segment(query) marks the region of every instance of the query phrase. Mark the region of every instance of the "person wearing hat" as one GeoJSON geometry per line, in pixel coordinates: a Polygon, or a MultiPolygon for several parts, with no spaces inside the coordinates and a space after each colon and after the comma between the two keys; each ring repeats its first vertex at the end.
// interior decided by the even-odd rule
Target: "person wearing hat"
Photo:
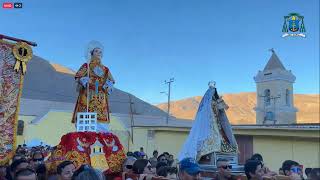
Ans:
{"type": "Polygon", "coordinates": [[[179,169],[178,176],[179,180],[196,180],[200,179],[200,174],[201,170],[197,162],[192,158],[185,158],[181,160],[179,164],[179,169]]]}

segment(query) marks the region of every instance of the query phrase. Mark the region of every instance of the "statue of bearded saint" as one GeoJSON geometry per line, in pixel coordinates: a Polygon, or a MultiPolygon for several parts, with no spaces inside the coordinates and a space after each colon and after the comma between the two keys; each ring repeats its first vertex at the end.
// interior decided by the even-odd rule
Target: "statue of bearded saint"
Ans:
{"type": "Polygon", "coordinates": [[[79,94],[73,115],[72,122],[76,123],[77,113],[80,112],[96,112],[98,121],[97,126],[97,131],[104,132],[109,132],[108,124],[110,121],[109,110],[108,97],[113,89],[113,85],[115,82],[108,67],[102,65],[101,61],[103,53],[103,48],[101,44],[97,42],[90,42],[87,54],[87,58],[89,63],[84,63],[80,68],[76,74],[75,79],[78,84],[78,88],[79,94]],[[89,76],[87,75],[89,70],[89,76]]]}

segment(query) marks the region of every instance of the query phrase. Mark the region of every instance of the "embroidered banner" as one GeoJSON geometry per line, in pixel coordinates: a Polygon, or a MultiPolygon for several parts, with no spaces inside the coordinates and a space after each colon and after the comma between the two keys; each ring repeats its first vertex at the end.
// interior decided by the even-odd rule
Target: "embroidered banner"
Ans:
{"type": "Polygon", "coordinates": [[[20,100],[23,84],[23,75],[19,72],[15,72],[14,68],[17,61],[13,53],[13,49],[15,44],[10,43],[0,39],[0,163],[4,163],[11,159],[14,153],[16,146],[16,133],[18,117],[20,100]]]}

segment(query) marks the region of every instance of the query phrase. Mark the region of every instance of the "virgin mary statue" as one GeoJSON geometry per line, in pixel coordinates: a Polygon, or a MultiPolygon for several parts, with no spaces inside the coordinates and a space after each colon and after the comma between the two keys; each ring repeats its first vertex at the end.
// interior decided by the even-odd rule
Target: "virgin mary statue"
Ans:
{"type": "Polygon", "coordinates": [[[209,88],[206,92],[201,101],[192,127],[189,135],[179,155],[179,160],[189,157],[193,158],[199,161],[202,156],[208,155],[215,152],[224,153],[238,153],[238,148],[237,143],[233,134],[231,126],[226,115],[225,111],[228,107],[225,103],[223,99],[218,95],[217,90],[215,86],[215,82],[209,82],[209,88]]]}
{"type": "Polygon", "coordinates": [[[98,41],[93,41],[89,43],[86,54],[87,62],[83,64],[75,75],[75,79],[78,84],[78,88],[79,94],[73,115],[72,121],[74,124],[77,120],[77,112],[93,112],[97,113],[97,121],[98,119],[97,127],[97,131],[109,131],[108,126],[109,121],[110,123],[108,97],[113,89],[113,85],[115,82],[108,67],[104,66],[101,61],[102,61],[103,51],[103,47],[98,41]]]}

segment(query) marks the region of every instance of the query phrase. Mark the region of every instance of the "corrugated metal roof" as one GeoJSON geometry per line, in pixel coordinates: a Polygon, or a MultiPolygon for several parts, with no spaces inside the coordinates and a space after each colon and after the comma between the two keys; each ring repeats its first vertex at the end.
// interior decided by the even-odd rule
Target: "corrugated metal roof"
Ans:
{"type": "Polygon", "coordinates": [[[167,121],[166,117],[160,116],[137,115],[124,114],[112,113],[111,116],[115,118],[117,118],[122,121],[124,125],[128,128],[132,127],[130,126],[137,127],[168,127],[187,128],[191,128],[192,126],[193,121],[181,119],[177,119],[173,117],[170,117],[170,118],[167,125],[167,121]]]}
{"type": "Polygon", "coordinates": [[[233,129],[284,129],[301,130],[320,130],[320,123],[311,123],[309,124],[286,124],[264,125],[233,125],[233,129]]]}

